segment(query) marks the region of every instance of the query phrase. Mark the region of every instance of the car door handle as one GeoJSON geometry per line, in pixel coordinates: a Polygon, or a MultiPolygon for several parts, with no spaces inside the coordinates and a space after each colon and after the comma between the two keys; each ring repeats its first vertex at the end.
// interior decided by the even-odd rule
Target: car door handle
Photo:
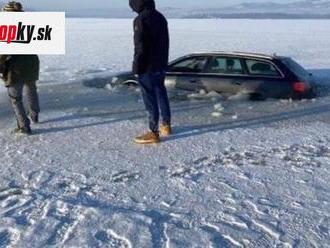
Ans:
{"type": "Polygon", "coordinates": [[[197,83],[197,80],[196,79],[195,79],[188,80],[192,83],[197,83]]]}
{"type": "Polygon", "coordinates": [[[238,85],[242,85],[243,84],[239,81],[232,81],[232,84],[238,85]]]}

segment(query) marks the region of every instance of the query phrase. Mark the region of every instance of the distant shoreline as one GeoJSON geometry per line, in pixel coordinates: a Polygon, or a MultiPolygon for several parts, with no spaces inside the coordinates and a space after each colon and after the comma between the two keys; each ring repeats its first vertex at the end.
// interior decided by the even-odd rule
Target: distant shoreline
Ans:
{"type": "MultiPolygon", "coordinates": [[[[256,19],[265,20],[263,19],[286,20],[290,19],[297,20],[301,20],[305,19],[308,20],[312,19],[321,20],[330,20],[330,14],[304,14],[278,13],[253,12],[241,13],[194,13],[182,15],[178,15],[164,12],[165,16],[170,19],[256,19]]],[[[134,18],[135,15],[114,15],[107,13],[101,13],[97,14],[93,13],[87,14],[86,13],[80,14],[67,12],[66,15],[70,18],[90,18],[123,19],[134,18]]]]}
{"type": "MultiPolygon", "coordinates": [[[[185,20],[236,20],[286,20],[330,20],[330,17],[298,17],[300,18],[294,17],[288,17],[284,18],[276,17],[247,17],[236,17],[232,16],[234,17],[167,17],[168,19],[185,20]]],[[[124,19],[132,19],[135,17],[116,17],[96,16],[73,16],[67,15],[66,18],[71,19],[124,19]]]]}

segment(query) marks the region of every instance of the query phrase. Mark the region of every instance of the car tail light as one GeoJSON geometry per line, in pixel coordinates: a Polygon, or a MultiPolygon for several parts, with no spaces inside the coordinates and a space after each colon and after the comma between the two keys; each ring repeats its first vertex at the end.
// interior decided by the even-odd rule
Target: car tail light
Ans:
{"type": "Polygon", "coordinates": [[[295,92],[302,93],[306,91],[307,90],[307,86],[306,83],[302,82],[296,82],[293,84],[293,88],[295,92]]]}

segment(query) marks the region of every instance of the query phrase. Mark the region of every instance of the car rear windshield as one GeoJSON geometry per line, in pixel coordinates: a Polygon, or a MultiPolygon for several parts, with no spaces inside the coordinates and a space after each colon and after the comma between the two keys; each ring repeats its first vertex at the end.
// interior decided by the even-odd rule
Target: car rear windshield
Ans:
{"type": "Polygon", "coordinates": [[[300,65],[297,62],[290,58],[282,58],[281,61],[296,75],[299,79],[304,80],[308,80],[310,76],[310,74],[300,65]]]}

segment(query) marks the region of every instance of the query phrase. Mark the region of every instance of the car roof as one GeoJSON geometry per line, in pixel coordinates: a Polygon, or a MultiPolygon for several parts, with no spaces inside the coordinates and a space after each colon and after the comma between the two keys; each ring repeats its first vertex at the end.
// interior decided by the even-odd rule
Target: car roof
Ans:
{"type": "Polygon", "coordinates": [[[270,55],[259,53],[240,52],[235,52],[237,51],[232,52],[224,51],[217,51],[213,52],[200,52],[192,53],[186,56],[211,56],[216,55],[235,56],[240,57],[255,58],[272,60],[276,59],[285,58],[283,57],[277,56],[276,54],[272,55],[270,55]]]}

